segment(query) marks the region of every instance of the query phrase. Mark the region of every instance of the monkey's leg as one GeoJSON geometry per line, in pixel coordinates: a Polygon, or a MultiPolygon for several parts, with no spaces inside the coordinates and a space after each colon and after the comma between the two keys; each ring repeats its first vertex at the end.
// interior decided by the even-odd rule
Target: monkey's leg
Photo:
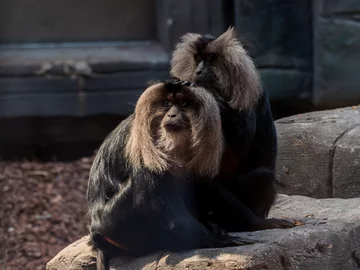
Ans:
{"type": "Polygon", "coordinates": [[[106,236],[117,242],[122,242],[118,238],[122,232],[118,227],[120,223],[123,227],[126,223],[128,218],[128,211],[132,204],[132,184],[130,179],[126,186],[121,190],[116,193],[105,204],[99,197],[99,200],[95,200],[90,206],[91,223],[90,228],[91,244],[97,252],[97,269],[103,270],[108,269],[109,260],[118,253],[121,252],[119,248],[105,240],[106,236]]]}
{"type": "Polygon", "coordinates": [[[260,167],[248,173],[247,175],[239,177],[230,184],[231,188],[231,192],[258,216],[264,218],[266,218],[271,207],[275,201],[276,193],[274,186],[274,172],[264,167],[260,167]]]}
{"type": "Polygon", "coordinates": [[[240,237],[232,236],[228,234],[223,232],[215,233],[209,230],[192,216],[187,215],[186,217],[183,217],[177,220],[175,219],[173,223],[173,227],[170,231],[170,234],[179,242],[184,242],[184,239],[187,239],[183,247],[188,248],[216,248],[232,246],[237,246],[251,244],[257,242],[253,240],[244,239],[240,237]]]}
{"type": "Polygon", "coordinates": [[[281,228],[286,228],[293,227],[294,224],[284,219],[274,219],[276,218],[266,219],[268,213],[275,200],[276,192],[274,187],[275,179],[274,172],[270,170],[263,167],[261,167],[252,171],[243,179],[238,181],[239,186],[238,186],[233,189],[241,192],[243,194],[240,195],[241,201],[253,211],[255,215],[261,217],[263,221],[257,224],[254,228],[258,229],[281,228]]]}
{"type": "MultiPolygon", "coordinates": [[[[237,182],[237,187],[232,187],[244,192],[240,198],[246,197],[251,199],[247,202],[256,209],[254,210],[259,210],[259,214],[257,214],[241,200],[231,192],[222,186],[220,184],[217,190],[222,199],[228,203],[226,207],[231,207],[231,211],[227,210],[227,215],[233,213],[232,219],[238,220],[238,225],[235,226],[236,222],[231,221],[229,222],[234,224],[231,227],[235,230],[237,226],[241,230],[248,230],[252,231],[276,228],[289,228],[294,226],[294,224],[284,219],[266,219],[265,214],[264,207],[268,207],[270,201],[265,201],[265,204],[261,201],[257,204],[258,200],[264,199],[261,197],[255,197],[259,194],[250,193],[253,191],[247,187],[242,184],[244,183],[237,182]]],[[[269,191],[265,189],[266,188],[260,185],[255,187],[258,189],[264,188],[265,192],[264,196],[269,196],[268,200],[272,199],[272,195],[267,194],[269,191]]],[[[256,174],[252,176],[260,176],[256,174]]],[[[232,191],[235,189],[231,189],[232,191]]],[[[267,208],[265,208],[268,212],[267,208]]]]}
{"type": "MultiPolygon", "coordinates": [[[[192,207],[185,204],[183,199],[184,195],[178,193],[179,188],[174,188],[170,185],[161,192],[153,195],[153,210],[146,213],[152,213],[149,217],[150,222],[154,223],[154,227],[158,228],[164,231],[163,237],[160,238],[163,241],[162,246],[171,250],[179,250],[189,248],[210,248],[230,246],[236,246],[255,243],[255,242],[226,234],[216,233],[209,230],[190,213],[188,207],[192,207]]],[[[172,181],[167,181],[166,183],[161,183],[164,189],[164,185],[168,184],[172,181]]]]}

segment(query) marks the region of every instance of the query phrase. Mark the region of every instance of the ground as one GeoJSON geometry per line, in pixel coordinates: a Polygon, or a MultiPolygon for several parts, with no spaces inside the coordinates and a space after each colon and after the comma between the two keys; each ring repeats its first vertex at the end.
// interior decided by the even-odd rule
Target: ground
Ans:
{"type": "Polygon", "coordinates": [[[36,162],[0,162],[0,242],[0,265],[4,265],[6,270],[25,269],[45,269],[45,264],[62,249],[87,233],[87,210],[85,197],[89,172],[93,158],[85,158],[71,163],[57,162],[40,163],[36,162]]]}

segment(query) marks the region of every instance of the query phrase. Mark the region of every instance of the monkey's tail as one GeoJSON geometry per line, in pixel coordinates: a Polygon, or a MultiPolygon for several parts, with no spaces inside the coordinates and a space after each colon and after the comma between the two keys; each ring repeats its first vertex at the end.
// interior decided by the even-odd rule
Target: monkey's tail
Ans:
{"type": "Polygon", "coordinates": [[[96,265],[96,269],[99,270],[109,270],[109,257],[105,255],[105,254],[102,250],[98,249],[97,252],[96,265]]]}
{"type": "Polygon", "coordinates": [[[91,235],[89,243],[92,247],[92,250],[95,252],[96,256],[96,269],[99,270],[108,270],[109,268],[110,257],[108,253],[109,252],[104,252],[104,247],[103,238],[100,234],[96,233],[91,233],[91,235]]]}

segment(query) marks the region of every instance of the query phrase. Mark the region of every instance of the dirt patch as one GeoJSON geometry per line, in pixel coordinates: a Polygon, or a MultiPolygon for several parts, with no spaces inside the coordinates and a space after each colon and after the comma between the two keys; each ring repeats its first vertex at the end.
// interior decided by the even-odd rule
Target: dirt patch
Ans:
{"type": "Polygon", "coordinates": [[[67,245],[88,233],[87,224],[87,208],[85,199],[89,172],[92,162],[92,158],[85,158],[71,163],[57,162],[40,163],[36,162],[0,162],[0,237],[0,264],[5,270],[26,269],[45,269],[45,264],[54,256],[67,245]]]}

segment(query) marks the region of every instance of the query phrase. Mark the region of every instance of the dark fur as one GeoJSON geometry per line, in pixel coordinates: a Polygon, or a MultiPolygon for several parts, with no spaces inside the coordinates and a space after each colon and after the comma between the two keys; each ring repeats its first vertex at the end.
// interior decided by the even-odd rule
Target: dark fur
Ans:
{"type": "Polygon", "coordinates": [[[220,174],[209,184],[199,183],[197,189],[197,196],[201,211],[201,220],[214,222],[224,229],[230,231],[244,231],[283,227],[290,227],[294,225],[286,220],[266,219],[269,211],[275,200],[276,192],[274,187],[275,179],[275,169],[277,153],[277,140],[276,131],[271,112],[269,100],[266,92],[261,86],[259,75],[251,59],[247,54],[232,28],[216,39],[196,34],[187,34],[183,37],[173,53],[171,75],[182,80],[188,80],[203,86],[215,96],[221,106],[222,129],[225,139],[225,147],[220,174]]]}
{"type": "MultiPolygon", "coordinates": [[[[197,167],[188,167],[183,170],[174,170],[173,164],[167,163],[163,166],[161,161],[156,163],[144,162],[144,159],[156,158],[159,153],[156,145],[139,149],[137,143],[155,143],[151,140],[145,141],[137,132],[137,121],[146,120],[147,124],[143,128],[143,132],[153,124],[151,119],[158,116],[156,107],[162,100],[152,103],[157,90],[161,91],[175,86],[177,82],[153,86],[152,91],[146,91],[139,99],[135,113],[122,122],[105,140],[101,146],[96,156],[91,169],[87,195],[91,220],[90,229],[91,243],[98,255],[97,269],[107,269],[111,257],[122,254],[140,256],[161,249],[175,251],[192,248],[218,247],[236,245],[244,243],[238,239],[225,234],[217,234],[207,228],[199,221],[198,210],[194,195],[195,191],[190,180],[194,177],[206,178],[214,174],[214,168],[209,168],[209,163],[204,166],[196,161],[197,167]],[[141,163],[136,161],[137,156],[130,153],[133,147],[143,153],[139,156],[141,163]],[[104,240],[105,235],[124,247],[120,248],[104,240]],[[136,143],[128,140],[133,136],[137,139],[136,143]],[[147,151],[154,152],[149,157],[147,151]],[[135,158],[136,165],[131,164],[135,158]],[[150,101],[144,101],[148,96],[150,101]],[[147,168],[144,164],[151,164],[147,168]]],[[[211,137],[221,140],[221,129],[215,125],[221,124],[219,112],[213,106],[212,111],[201,115],[203,122],[201,128],[211,128],[204,134],[220,134],[211,137]],[[209,120],[215,127],[211,129],[212,125],[206,124],[209,120]]],[[[200,108],[211,108],[210,104],[217,106],[215,101],[211,101],[212,96],[204,90],[199,88],[192,90],[200,108]],[[199,103],[204,96],[211,99],[204,103],[199,103]]],[[[201,153],[202,140],[208,138],[201,135],[190,136],[195,139],[201,153]]],[[[216,167],[221,151],[210,158],[216,167]]],[[[222,140],[220,144],[216,143],[213,148],[222,147],[222,140]]],[[[157,124],[154,128],[157,132],[161,127],[157,124]]],[[[209,157],[204,156],[204,160],[207,164],[209,157]]],[[[166,152],[162,153],[170,154],[174,152],[166,152]]]]}

